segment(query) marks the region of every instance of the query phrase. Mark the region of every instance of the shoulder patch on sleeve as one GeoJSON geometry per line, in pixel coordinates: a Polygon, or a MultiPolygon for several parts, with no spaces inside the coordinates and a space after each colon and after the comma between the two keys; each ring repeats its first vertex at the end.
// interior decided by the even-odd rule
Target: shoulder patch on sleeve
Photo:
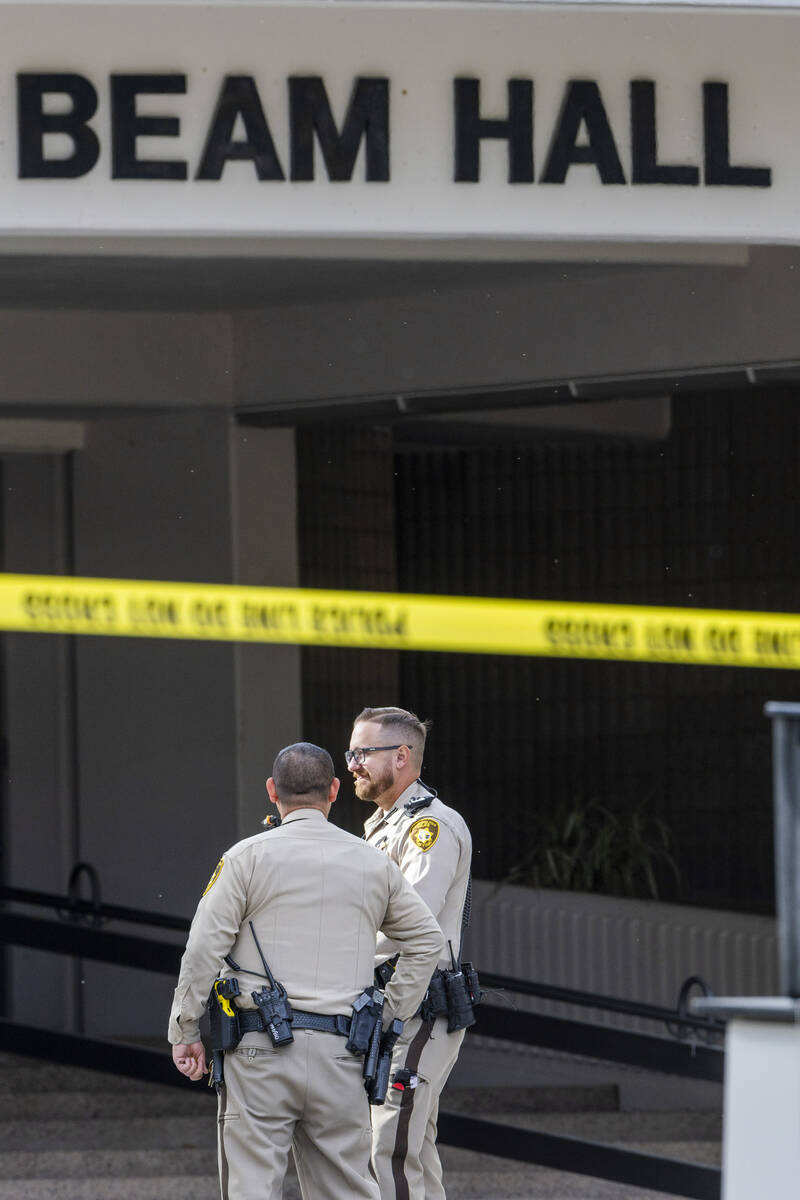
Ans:
{"type": "Polygon", "coordinates": [[[221,859],[217,865],[202,895],[205,896],[209,891],[217,880],[224,866],[224,859],[221,859]]]}
{"type": "Polygon", "coordinates": [[[436,819],[429,817],[418,819],[409,829],[409,836],[412,842],[423,852],[430,850],[437,840],[439,833],[439,823],[436,819]]]}

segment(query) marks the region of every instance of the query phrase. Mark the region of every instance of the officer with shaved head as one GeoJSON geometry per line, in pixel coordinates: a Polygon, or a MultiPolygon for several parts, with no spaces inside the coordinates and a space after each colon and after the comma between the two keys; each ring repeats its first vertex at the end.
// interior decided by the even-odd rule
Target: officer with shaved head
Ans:
{"type": "Polygon", "coordinates": [[[278,753],[266,789],[281,818],[274,827],[237,843],[223,855],[197,907],[183,959],[168,1026],[176,1068],[195,1081],[208,1071],[198,1022],[208,1003],[234,1025],[240,1039],[213,1068],[218,1087],[218,1157],[222,1200],[279,1200],[291,1148],[305,1200],[380,1200],[370,1161],[370,1109],[362,1072],[364,1059],[348,1048],[354,1002],[373,984],[375,940],[382,933],[400,952],[397,968],[385,991],[383,1025],[413,1017],[444,944],[434,917],[395,864],[371,846],[327,822],[340,785],[328,752],[309,743],[296,743],[278,753]],[[271,1007],[285,1013],[271,1025],[264,1015],[271,1007]]]}

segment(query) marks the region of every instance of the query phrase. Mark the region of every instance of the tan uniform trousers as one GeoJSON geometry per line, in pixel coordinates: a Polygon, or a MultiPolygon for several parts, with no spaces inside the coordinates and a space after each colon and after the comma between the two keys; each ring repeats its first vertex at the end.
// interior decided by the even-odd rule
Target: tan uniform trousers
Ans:
{"type": "Polygon", "coordinates": [[[436,1144],[439,1097],[456,1061],[464,1036],[465,1030],[447,1034],[447,1017],[439,1017],[432,1021],[422,1021],[419,1017],[408,1021],[393,1054],[390,1084],[385,1105],[372,1108],[373,1134],[372,1165],[378,1178],[381,1200],[444,1200],[445,1192],[442,1183],[442,1171],[436,1144]],[[402,1092],[390,1086],[396,1071],[404,1068],[417,1077],[417,1085],[402,1092]]]}
{"type": "Polygon", "coordinates": [[[369,1106],[362,1078],[363,1061],[346,1050],[344,1037],[318,1031],[296,1030],[293,1044],[274,1049],[264,1034],[247,1034],[237,1049],[224,1055],[225,1084],[220,1093],[218,1116],[218,1157],[222,1200],[281,1200],[289,1153],[292,1148],[304,1200],[379,1200],[379,1191],[370,1168],[371,1135],[369,1106]]]}

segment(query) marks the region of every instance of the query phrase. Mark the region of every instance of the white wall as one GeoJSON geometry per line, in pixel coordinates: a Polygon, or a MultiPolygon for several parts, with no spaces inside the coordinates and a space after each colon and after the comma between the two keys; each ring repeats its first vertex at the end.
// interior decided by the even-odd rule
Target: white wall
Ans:
{"type": "MultiPolygon", "coordinates": [[[[465,958],[473,958],[478,970],[675,1009],[682,984],[691,976],[700,976],[716,995],[773,995],[778,989],[777,934],[775,919],[749,914],[585,893],[532,888],[474,880],[472,920],[465,939],[465,958]]],[[[625,1016],[514,995],[514,1003],[522,1009],[656,1033],[651,1023],[625,1016]]]]}

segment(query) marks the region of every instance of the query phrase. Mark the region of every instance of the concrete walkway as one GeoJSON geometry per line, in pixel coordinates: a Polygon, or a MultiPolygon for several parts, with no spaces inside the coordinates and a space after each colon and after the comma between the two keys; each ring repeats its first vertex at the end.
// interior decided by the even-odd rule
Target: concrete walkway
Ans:
{"type": "MultiPolygon", "coordinates": [[[[61,1068],[18,1056],[0,1055],[0,1200],[218,1200],[215,1157],[215,1104],[202,1087],[195,1094],[84,1070],[61,1068]]],[[[602,1141],[685,1160],[713,1164],[718,1163],[720,1134],[719,1091],[681,1085],[684,1104],[676,1105],[673,1082],[664,1077],[608,1068],[583,1061],[476,1046],[465,1049],[441,1108],[519,1126],[602,1141]],[[622,1107],[621,1098],[639,1101],[634,1107],[622,1107]]],[[[448,1146],[440,1147],[449,1200],[653,1200],[665,1200],[665,1193],[632,1188],[570,1173],[552,1171],[448,1146]]],[[[289,1172],[283,1200],[301,1200],[295,1175],[289,1172]]]]}

